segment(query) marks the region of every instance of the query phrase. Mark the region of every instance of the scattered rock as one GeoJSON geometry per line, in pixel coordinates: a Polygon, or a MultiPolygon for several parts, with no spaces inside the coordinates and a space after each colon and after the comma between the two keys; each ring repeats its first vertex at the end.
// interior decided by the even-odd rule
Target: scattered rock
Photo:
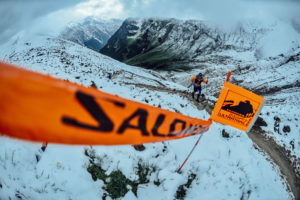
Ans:
{"type": "Polygon", "coordinates": [[[222,132],[222,137],[226,138],[230,138],[230,134],[223,129],[222,132]]]}
{"type": "Polygon", "coordinates": [[[134,149],[138,151],[144,151],[145,150],[145,146],[142,144],[140,145],[133,145],[134,149]]]}
{"type": "Polygon", "coordinates": [[[94,81],[90,81],[93,83],[90,85],[90,87],[97,88],[97,87],[94,81]]]}
{"type": "Polygon", "coordinates": [[[267,125],[267,124],[264,120],[264,119],[260,117],[259,116],[254,124],[254,127],[260,129],[261,129],[261,125],[262,126],[266,127],[267,125]]]}
{"type": "Polygon", "coordinates": [[[289,133],[291,131],[290,126],[287,125],[283,127],[283,132],[285,133],[289,133]]]}

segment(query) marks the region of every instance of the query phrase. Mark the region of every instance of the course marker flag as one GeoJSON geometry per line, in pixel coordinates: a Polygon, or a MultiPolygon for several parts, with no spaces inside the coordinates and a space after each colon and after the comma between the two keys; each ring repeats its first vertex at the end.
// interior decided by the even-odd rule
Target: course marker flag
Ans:
{"type": "Polygon", "coordinates": [[[66,81],[57,79],[0,62],[0,133],[12,137],[33,141],[70,144],[97,145],[140,144],[150,142],[158,142],[173,139],[177,139],[206,132],[212,123],[212,120],[203,120],[189,117],[173,112],[126,99],[113,95],[99,91],[93,88],[88,88],[66,81]]]}
{"type": "Polygon", "coordinates": [[[264,100],[264,98],[253,93],[247,90],[230,83],[226,81],[222,89],[217,102],[211,115],[211,119],[217,122],[232,126],[236,128],[241,130],[246,131],[250,130],[258,115],[262,107],[264,100]]]}

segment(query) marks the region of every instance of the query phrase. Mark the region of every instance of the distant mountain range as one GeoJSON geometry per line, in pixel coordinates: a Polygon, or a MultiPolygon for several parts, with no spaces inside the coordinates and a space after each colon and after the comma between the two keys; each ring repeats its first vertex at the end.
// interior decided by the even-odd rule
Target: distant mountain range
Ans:
{"type": "Polygon", "coordinates": [[[97,19],[93,17],[88,17],[83,20],[83,21],[76,23],[71,24],[64,29],[63,30],[60,34],[59,37],[76,43],[87,47],[96,51],[98,51],[105,45],[108,40],[118,29],[122,23],[122,20],[116,19],[107,20],[103,20],[97,19]]]}
{"type": "MultiPolygon", "coordinates": [[[[259,38],[269,30],[264,27],[254,23],[249,23],[246,25],[239,25],[236,29],[229,33],[222,31],[212,24],[204,21],[188,20],[186,21],[174,19],[149,19],[127,19],[118,30],[109,40],[107,44],[100,50],[100,52],[113,58],[131,65],[141,66],[146,68],[159,69],[188,69],[193,68],[201,63],[205,63],[213,57],[217,52],[223,52],[223,50],[241,52],[255,50],[259,38]]],[[[218,55],[219,62],[226,62],[227,57],[218,55]]]]}

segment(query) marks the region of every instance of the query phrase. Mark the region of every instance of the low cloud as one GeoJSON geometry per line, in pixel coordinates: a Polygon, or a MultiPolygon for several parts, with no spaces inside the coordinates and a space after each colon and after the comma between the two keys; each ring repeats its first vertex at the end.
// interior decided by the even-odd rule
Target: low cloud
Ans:
{"type": "Polygon", "coordinates": [[[32,25],[32,22],[39,17],[44,16],[52,12],[72,6],[81,1],[77,0],[67,0],[63,1],[57,0],[26,0],[1,0],[0,3],[0,43],[2,43],[8,39],[21,29],[26,28],[32,25]]]}
{"type": "Polygon", "coordinates": [[[126,10],[124,6],[125,5],[120,2],[120,0],[108,0],[110,1],[104,0],[90,0],[78,4],[74,7],[72,11],[74,16],[79,16],[84,17],[91,16],[98,17],[104,19],[119,18],[123,18],[127,17],[126,14],[126,10]]]}
{"type": "Polygon", "coordinates": [[[300,1],[294,0],[217,0],[191,0],[187,1],[175,0],[147,0],[143,1],[121,0],[121,1],[126,9],[127,15],[131,17],[149,17],[153,16],[160,17],[168,17],[186,19],[196,19],[212,21],[222,26],[233,26],[238,22],[245,19],[255,19],[264,22],[272,22],[279,19],[289,22],[293,21],[294,24],[299,24],[299,19],[300,1]]]}
{"type": "Polygon", "coordinates": [[[261,21],[270,23],[279,19],[285,21],[293,26],[294,29],[300,32],[300,2],[295,0],[200,0],[191,0],[187,1],[175,0],[84,0],[67,0],[63,1],[59,0],[0,0],[0,43],[2,43],[11,37],[19,31],[25,29],[33,32],[48,33],[52,31],[57,31],[69,22],[78,20],[88,16],[93,16],[106,19],[115,18],[124,19],[130,17],[136,17],[140,18],[151,17],[189,19],[207,20],[216,23],[221,27],[230,28],[235,26],[238,21],[245,19],[256,19],[261,21]]]}

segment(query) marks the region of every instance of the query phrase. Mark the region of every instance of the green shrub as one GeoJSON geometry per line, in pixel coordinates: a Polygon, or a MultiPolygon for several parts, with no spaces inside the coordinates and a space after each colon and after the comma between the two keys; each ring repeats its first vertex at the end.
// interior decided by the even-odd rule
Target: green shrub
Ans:
{"type": "MultiPolygon", "coordinates": [[[[102,189],[105,190],[103,197],[104,200],[109,195],[112,199],[116,199],[124,196],[130,189],[137,197],[137,189],[139,184],[145,184],[150,182],[149,177],[152,173],[156,171],[156,167],[151,165],[145,164],[140,161],[139,160],[137,168],[135,166],[136,172],[138,176],[138,180],[134,181],[129,179],[119,170],[113,171],[109,174],[106,174],[106,170],[102,169],[100,164],[96,164],[96,160],[100,160],[102,159],[95,156],[95,152],[92,148],[91,150],[85,149],[84,154],[90,158],[90,163],[88,167],[87,166],[87,171],[91,174],[93,181],[102,180],[104,184],[102,189]]],[[[155,179],[154,184],[158,186],[160,185],[160,181],[155,179]]]]}
{"type": "Polygon", "coordinates": [[[196,174],[192,173],[191,173],[188,178],[188,179],[187,183],[179,186],[176,192],[176,197],[174,198],[178,199],[183,200],[186,195],[186,192],[188,188],[189,188],[193,181],[196,177],[196,174]]]}

